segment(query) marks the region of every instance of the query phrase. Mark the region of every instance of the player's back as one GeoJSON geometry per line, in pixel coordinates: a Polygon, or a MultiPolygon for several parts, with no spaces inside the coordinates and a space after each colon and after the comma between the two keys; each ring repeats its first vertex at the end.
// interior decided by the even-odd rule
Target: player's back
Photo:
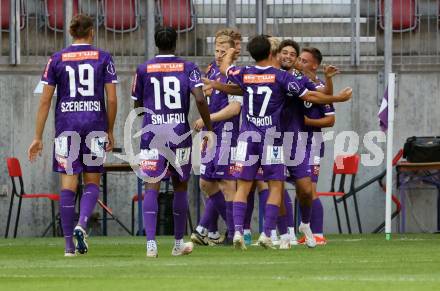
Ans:
{"type": "MultiPolygon", "coordinates": [[[[144,115],[143,126],[151,125],[173,127],[175,134],[181,136],[190,131],[189,123],[187,119],[189,111],[191,90],[196,87],[202,86],[200,73],[196,65],[192,63],[171,55],[163,56],[159,55],[139,66],[137,71],[133,99],[141,100],[144,107],[151,112],[144,115]]],[[[153,136],[153,132],[146,132],[142,137],[143,142],[149,144],[153,136]]],[[[191,138],[185,140],[184,144],[191,144],[191,138]]]]}
{"type": "Polygon", "coordinates": [[[57,96],[55,116],[55,124],[57,135],[63,131],[76,131],[80,133],[86,133],[93,130],[99,130],[106,131],[108,126],[104,95],[104,87],[105,83],[117,83],[116,72],[110,54],[91,45],[85,44],[80,45],[72,45],[54,54],[50,59],[46,67],[42,80],[43,83],[57,87],[57,96]]]}

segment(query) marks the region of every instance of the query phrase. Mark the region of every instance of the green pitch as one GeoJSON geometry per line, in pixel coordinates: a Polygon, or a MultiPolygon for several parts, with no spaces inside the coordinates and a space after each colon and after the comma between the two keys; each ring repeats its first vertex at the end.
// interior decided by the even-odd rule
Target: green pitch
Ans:
{"type": "Polygon", "coordinates": [[[245,252],[226,247],[196,247],[192,255],[184,257],[171,257],[172,238],[163,236],[159,240],[159,259],[145,259],[144,237],[93,237],[89,239],[90,254],[72,258],[63,258],[63,238],[51,239],[16,239],[0,240],[0,290],[54,290],[58,291],[75,290],[191,290],[271,290],[440,290],[440,235],[395,235],[391,241],[385,241],[384,235],[337,235],[329,237],[329,245],[311,250],[303,246],[297,246],[289,251],[265,250],[258,247],[251,247],[245,252]]]}

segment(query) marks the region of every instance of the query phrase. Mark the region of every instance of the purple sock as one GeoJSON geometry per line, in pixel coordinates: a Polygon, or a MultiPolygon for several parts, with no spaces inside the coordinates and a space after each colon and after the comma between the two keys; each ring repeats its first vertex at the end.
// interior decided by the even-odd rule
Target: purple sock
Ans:
{"type": "Polygon", "coordinates": [[[301,222],[307,224],[308,222],[309,224],[311,220],[312,208],[313,207],[305,206],[304,206],[300,204],[301,220],[301,222]]]}
{"type": "Polygon", "coordinates": [[[276,227],[277,218],[279,214],[279,207],[275,205],[267,203],[265,209],[264,229],[264,234],[265,232],[266,236],[270,237],[271,233],[271,230],[275,229],[276,227]]]}
{"type": "Polygon", "coordinates": [[[239,231],[242,235],[243,233],[244,217],[246,212],[247,204],[248,203],[242,202],[233,202],[233,215],[234,229],[235,231],[239,231]]]}
{"type": "Polygon", "coordinates": [[[234,225],[233,210],[233,201],[227,201],[226,204],[226,212],[227,218],[226,222],[227,226],[228,236],[229,239],[232,239],[235,229],[234,225]]]}
{"type": "Polygon", "coordinates": [[[158,191],[151,189],[145,191],[143,203],[143,218],[144,226],[146,234],[146,240],[155,240],[157,220],[158,204],[158,191]]]}
{"type": "Polygon", "coordinates": [[[287,233],[287,219],[286,215],[282,215],[284,216],[278,216],[277,219],[277,227],[280,234],[282,235],[287,233]]]}
{"type": "Polygon", "coordinates": [[[96,205],[99,195],[99,186],[95,184],[91,183],[90,183],[86,185],[85,185],[83,194],[81,198],[80,205],[80,215],[78,223],[81,226],[85,229],[87,228],[87,223],[96,205]]]}
{"type": "Polygon", "coordinates": [[[284,196],[284,200],[286,211],[286,219],[287,227],[294,227],[294,218],[293,207],[293,203],[291,199],[287,190],[285,190],[284,196]]]}
{"type": "Polygon", "coordinates": [[[208,231],[214,233],[218,231],[218,221],[219,215],[217,211],[215,209],[212,214],[211,220],[209,224],[208,231]]]}
{"type": "Polygon", "coordinates": [[[75,248],[73,240],[73,236],[75,213],[75,197],[76,193],[70,190],[62,189],[60,195],[59,208],[63,233],[65,240],[65,252],[75,252],[75,248]]]}
{"type": "Polygon", "coordinates": [[[225,199],[223,193],[219,191],[219,192],[216,193],[210,196],[210,199],[212,199],[214,204],[214,206],[217,211],[224,221],[226,221],[226,204],[225,199]]]}
{"type": "Polygon", "coordinates": [[[214,205],[214,201],[210,198],[212,197],[208,197],[206,200],[205,207],[203,214],[199,223],[199,225],[205,228],[209,228],[211,221],[212,221],[214,212],[216,212],[214,205]]]}
{"type": "Polygon", "coordinates": [[[323,207],[321,202],[319,198],[313,200],[312,208],[311,223],[311,229],[314,234],[322,234],[323,232],[323,215],[324,215],[323,211],[323,207]]]}
{"type": "Polygon", "coordinates": [[[245,215],[244,224],[244,229],[250,229],[253,211],[254,207],[254,203],[255,197],[254,192],[250,192],[252,193],[249,193],[247,201],[247,207],[245,215]]]}
{"type": "Polygon", "coordinates": [[[186,224],[188,207],[188,201],[187,192],[185,191],[183,192],[175,192],[174,194],[173,205],[174,227],[174,236],[176,240],[178,240],[182,239],[185,233],[186,224]]]}

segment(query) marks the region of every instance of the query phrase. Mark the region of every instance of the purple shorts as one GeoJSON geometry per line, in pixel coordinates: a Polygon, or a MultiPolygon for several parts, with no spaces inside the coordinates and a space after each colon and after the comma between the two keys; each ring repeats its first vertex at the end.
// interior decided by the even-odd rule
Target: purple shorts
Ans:
{"type": "Polygon", "coordinates": [[[259,168],[261,167],[262,171],[261,180],[276,180],[285,181],[285,169],[283,155],[283,150],[282,146],[265,146],[259,143],[248,142],[244,141],[239,141],[237,146],[236,155],[236,163],[234,171],[234,176],[238,179],[251,181],[256,179],[259,168]],[[253,156],[251,161],[250,156],[253,156]]]}
{"type": "Polygon", "coordinates": [[[83,172],[90,173],[102,173],[104,170],[103,164],[105,160],[106,152],[105,153],[106,139],[107,141],[105,132],[91,132],[87,134],[80,134],[76,133],[72,135],[58,135],[54,140],[53,163],[53,171],[70,175],[78,174],[83,172]]]}
{"type": "MultiPolygon", "coordinates": [[[[286,170],[287,180],[291,182],[307,177],[311,177],[310,153],[310,151],[306,149],[305,152],[304,158],[300,164],[293,166],[286,166],[286,170]]],[[[296,154],[297,153],[292,151],[291,156],[291,160],[294,160],[296,154]]]]}
{"type": "Polygon", "coordinates": [[[165,149],[170,152],[161,152],[157,149],[141,149],[141,152],[139,156],[139,167],[140,173],[143,178],[160,178],[164,179],[170,176],[178,177],[183,182],[189,180],[192,166],[191,163],[191,147],[185,147],[183,148],[171,148],[165,149]]]}
{"type": "MultiPolygon", "coordinates": [[[[220,147],[216,147],[214,158],[210,161],[206,163],[202,163],[200,167],[201,178],[205,180],[211,181],[224,179],[229,180],[234,180],[236,179],[233,174],[235,167],[235,161],[234,163],[236,147],[225,148],[218,146],[220,147]]],[[[202,153],[203,158],[207,154],[202,153]]]]}

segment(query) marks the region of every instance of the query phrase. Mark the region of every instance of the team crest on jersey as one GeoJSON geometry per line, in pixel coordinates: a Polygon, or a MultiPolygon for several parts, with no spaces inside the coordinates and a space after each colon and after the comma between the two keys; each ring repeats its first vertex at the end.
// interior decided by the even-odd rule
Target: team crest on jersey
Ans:
{"type": "Polygon", "coordinates": [[[114,65],[113,62],[109,62],[109,63],[106,68],[108,73],[112,75],[115,75],[116,74],[116,70],[114,65]]]}
{"type": "Polygon", "coordinates": [[[288,92],[292,93],[299,92],[300,89],[298,84],[295,82],[289,82],[288,85],[288,92]]]}
{"type": "Polygon", "coordinates": [[[201,78],[201,76],[200,72],[196,69],[195,69],[190,73],[189,78],[192,82],[200,82],[201,78]]]}

